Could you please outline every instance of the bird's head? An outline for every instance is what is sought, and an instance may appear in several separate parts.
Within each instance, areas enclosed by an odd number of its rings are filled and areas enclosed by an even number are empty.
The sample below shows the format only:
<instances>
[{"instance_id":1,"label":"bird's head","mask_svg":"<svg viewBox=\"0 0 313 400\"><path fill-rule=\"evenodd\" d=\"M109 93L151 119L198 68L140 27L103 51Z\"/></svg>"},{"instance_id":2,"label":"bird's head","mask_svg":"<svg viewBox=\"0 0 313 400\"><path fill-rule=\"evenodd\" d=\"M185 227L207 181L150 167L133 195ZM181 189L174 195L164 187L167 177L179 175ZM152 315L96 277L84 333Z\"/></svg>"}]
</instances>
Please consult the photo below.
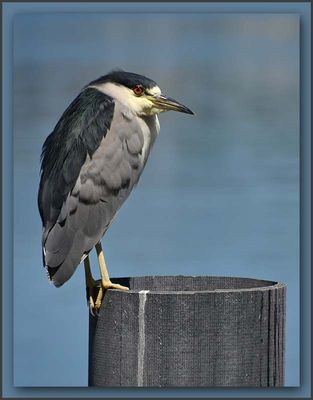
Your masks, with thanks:
<instances>
[{"instance_id":1,"label":"bird's head","mask_svg":"<svg viewBox=\"0 0 313 400\"><path fill-rule=\"evenodd\" d=\"M154 81L144 76L133 73L122 71L113 71L107 75L103 76L96 80L91 82L87 87L94 87L125 105L138 115L143 116L148 116L171 110L190 114L194 114L190 109L173 99L162 94L160 89Z\"/></svg>"}]
</instances>

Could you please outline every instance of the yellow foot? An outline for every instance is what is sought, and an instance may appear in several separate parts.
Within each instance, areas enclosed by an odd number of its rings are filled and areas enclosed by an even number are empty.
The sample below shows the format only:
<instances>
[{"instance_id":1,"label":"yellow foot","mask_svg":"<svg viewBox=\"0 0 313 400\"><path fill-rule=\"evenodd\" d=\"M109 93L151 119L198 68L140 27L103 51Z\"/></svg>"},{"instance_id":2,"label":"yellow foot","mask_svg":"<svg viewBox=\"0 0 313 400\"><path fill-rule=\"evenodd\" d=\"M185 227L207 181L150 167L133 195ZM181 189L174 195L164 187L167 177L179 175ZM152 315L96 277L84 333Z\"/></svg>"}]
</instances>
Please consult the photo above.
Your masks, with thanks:
<instances>
[{"instance_id":1,"label":"yellow foot","mask_svg":"<svg viewBox=\"0 0 313 400\"><path fill-rule=\"evenodd\" d=\"M107 281L103 280L100 287L95 284L95 286L87 288L87 297L89 305L90 312L92 316L98 315L104 296L106 290L109 289L114 289L128 291L129 289L128 287L113 283L111 281Z\"/></svg>"},{"instance_id":2,"label":"yellow foot","mask_svg":"<svg viewBox=\"0 0 313 400\"><path fill-rule=\"evenodd\" d=\"M102 280L102 286L105 290L109 289L113 289L124 290L126 291L130 289L128 287L113 283L109 280L110 281Z\"/></svg>"}]
</instances>

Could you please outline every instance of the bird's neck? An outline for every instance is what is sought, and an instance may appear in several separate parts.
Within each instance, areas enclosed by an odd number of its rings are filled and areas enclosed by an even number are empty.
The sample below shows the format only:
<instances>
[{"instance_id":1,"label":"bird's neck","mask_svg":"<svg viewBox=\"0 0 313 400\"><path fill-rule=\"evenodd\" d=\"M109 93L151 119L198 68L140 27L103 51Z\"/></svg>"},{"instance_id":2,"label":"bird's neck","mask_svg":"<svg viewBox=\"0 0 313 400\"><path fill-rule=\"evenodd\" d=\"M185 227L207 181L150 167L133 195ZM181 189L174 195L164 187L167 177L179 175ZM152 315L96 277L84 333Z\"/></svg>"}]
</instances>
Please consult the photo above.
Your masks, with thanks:
<instances>
[{"instance_id":1,"label":"bird's neck","mask_svg":"<svg viewBox=\"0 0 313 400\"><path fill-rule=\"evenodd\" d=\"M138 122L141 127L142 132L144 139L144 145L142 151L142 155L144 164L145 164L152 148L156 138L158 136L160 129L158 118L156 115L152 115L154 116L147 116L138 118Z\"/></svg>"}]
</instances>

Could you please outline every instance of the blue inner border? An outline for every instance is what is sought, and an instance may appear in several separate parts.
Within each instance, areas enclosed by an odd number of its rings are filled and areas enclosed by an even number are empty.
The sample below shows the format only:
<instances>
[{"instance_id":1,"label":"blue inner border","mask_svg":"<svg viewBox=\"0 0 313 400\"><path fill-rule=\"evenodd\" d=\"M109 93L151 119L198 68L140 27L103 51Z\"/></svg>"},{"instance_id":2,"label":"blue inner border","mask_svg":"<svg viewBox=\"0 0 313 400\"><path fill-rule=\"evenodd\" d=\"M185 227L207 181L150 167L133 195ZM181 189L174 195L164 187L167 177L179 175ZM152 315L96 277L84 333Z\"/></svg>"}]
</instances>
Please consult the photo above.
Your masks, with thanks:
<instances>
[{"instance_id":1,"label":"blue inner border","mask_svg":"<svg viewBox=\"0 0 313 400\"><path fill-rule=\"evenodd\" d=\"M301 386L297 388L259 389L194 388L152 389L135 388L131 389L71 388L13 388L13 358L12 290L13 268L3 268L3 397L108 397L179 397L208 398L229 397L242 398L259 396L268 397L282 397L299 398L310 397L311 390L310 383L310 356L311 352L310 331L310 271L311 217L310 213L311 195L311 139L310 135L311 85L311 41L310 37L311 27L311 3L295 2L293 3L3 3L3 155L3 266L13 266L12 230L13 222L12 200L13 190L12 114L12 36L13 16L19 13L48 12L121 12L126 13L145 12L186 13L190 12L233 13L296 13L300 16L301 36L301 141L300 147L301 155L301 216L301 241L300 245L301 255Z\"/></svg>"}]
</instances>

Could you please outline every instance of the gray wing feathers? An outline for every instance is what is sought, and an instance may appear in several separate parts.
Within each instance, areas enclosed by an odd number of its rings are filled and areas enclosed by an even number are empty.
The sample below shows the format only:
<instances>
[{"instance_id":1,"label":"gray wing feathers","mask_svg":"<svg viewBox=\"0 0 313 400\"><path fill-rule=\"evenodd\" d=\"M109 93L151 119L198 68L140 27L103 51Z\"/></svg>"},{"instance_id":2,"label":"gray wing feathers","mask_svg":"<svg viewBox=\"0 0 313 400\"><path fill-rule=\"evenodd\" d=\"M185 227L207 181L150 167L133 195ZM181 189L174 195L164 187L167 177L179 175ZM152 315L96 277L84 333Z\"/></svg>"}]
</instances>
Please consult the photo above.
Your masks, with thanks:
<instances>
[{"instance_id":1,"label":"gray wing feathers","mask_svg":"<svg viewBox=\"0 0 313 400\"><path fill-rule=\"evenodd\" d=\"M144 163L141 156L144 143L144 138L136 119L125 119L121 113L118 121L113 119L110 129L91 159L88 154L86 160L82 167L75 185L63 205L57 222L49 232L45 245L45 263L55 285L60 286L69 279L82 259L100 240L108 228L117 211L128 196L133 187L137 183L143 168Z\"/></svg>"}]
</instances>

